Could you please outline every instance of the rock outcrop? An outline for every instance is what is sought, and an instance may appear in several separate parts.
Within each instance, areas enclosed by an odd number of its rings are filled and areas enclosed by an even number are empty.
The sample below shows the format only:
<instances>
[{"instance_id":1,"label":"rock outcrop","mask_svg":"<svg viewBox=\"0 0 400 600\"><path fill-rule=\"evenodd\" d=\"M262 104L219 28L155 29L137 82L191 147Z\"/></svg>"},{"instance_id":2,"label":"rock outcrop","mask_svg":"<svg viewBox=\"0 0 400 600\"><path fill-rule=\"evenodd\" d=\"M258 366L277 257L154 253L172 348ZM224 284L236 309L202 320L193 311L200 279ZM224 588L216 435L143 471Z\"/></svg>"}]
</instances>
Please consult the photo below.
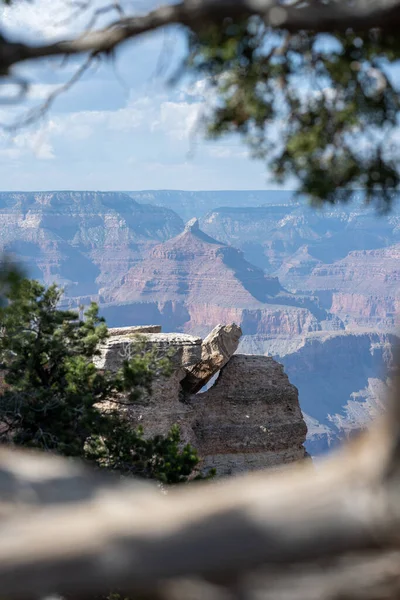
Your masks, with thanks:
<instances>
[{"instance_id":1,"label":"rock outcrop","mask_svg":"<svg viewBox=\"0 0 400 600\"><path fill-rule=\"evenodd\" d=\"M143 344L143 351L151 350L155 350L159 356L168 356L173 364L180 367L188 367L201 361L202 349L202 339L192 335L176 333L146 332L144 327L127 327L125 328L117 328L116 330L110 329L110 337L101 348L101 356L97 358L95 363L98 368L105 369L113 371L118 369L123 359L128 358L133 349L132 344Z\"/></svg>"},{"instance_id":2,"label":"rock outcrop","mask_svg":"<svg viewBox=\"0 0 400 600\"><path fill-rule=\"evenodd\" d=\"M170 356L173 369L171 377L158 376L154 382L152 395L127 408L128 417L134 425L142 424L147 435L166 434L174 423L179 424L183 441L189 442L198 449L204 471L216 466L219 476L278 466L306 458L304 444L307 428L299 406L297 390L289 381L281 365L270 357L233 354L236 350L240 335L240 328L233 324L229 326L219 325L205 340L184 334L143 333L138 337L136 328L126 328L123 333L110 330L110 337L101 349L101 354L96 363L99 368L114 370L118 368L123 360L140 347L155 350L160 357ZM199 389L220 369L220 374L215 384L204 393L193 393L193 389Z\"/></svg>"},{"instance_id":3,"label":"rock outcrop","mask_svg":"<svg viewBox=\"0 0 400 600\"><path fill-rule=\"evenodd\" d=\"M204 387L221 368L225 366L229 360L237 350L242 332L241 328L234 324L229 325L219 325L206 337L202 343L202 353L200 362L188 368L186 377L182 382L182 386L185 391L192 393L196 393Z\"/></svg>"},{"instance_id":4,"label":"rock outcrop","mask_svg":"<svg viewBox=\"0 0 400 600\"><path fill-rule=\"evenodd\" d=\"M307 429L299 406L297 389L290 383L282 365L267 356L234 355L222 370L215 385L205 392L192 398L191 402L195 412L194 428L197 447L203 459L205 468L215 467L220 475L227 475L269 467L273 467L300 460L305 457L304 445Z\"/></svg>"},{"instance_id":5,"label":"rock outcrop","mask_svg":"<svg viewBox=\"0 0 400 600\"><path fill-rule=\"evenodd\" d=\"M162 329L160 325L150 325L146 326L140 326L122 327L109 329L109 336L115 336L134 335L148 333L161 333Z\"/></svg>"}]
</instances>

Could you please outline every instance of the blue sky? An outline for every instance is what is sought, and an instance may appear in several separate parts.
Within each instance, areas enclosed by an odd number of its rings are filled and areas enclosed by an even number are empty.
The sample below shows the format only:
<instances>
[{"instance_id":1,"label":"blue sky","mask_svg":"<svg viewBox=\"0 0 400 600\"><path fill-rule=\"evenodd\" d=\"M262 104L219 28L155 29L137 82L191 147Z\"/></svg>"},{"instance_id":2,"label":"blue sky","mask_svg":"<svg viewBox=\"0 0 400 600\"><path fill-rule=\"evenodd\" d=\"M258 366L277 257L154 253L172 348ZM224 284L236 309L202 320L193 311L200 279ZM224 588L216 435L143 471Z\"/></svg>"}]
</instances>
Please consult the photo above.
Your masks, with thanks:
<instances>
[{"instance_id":1,"label":"blue sky","mask_svg":"<svg viewBox=\"0 0 400 600\"><path fill-rule=\"evenodd\" d=\"M204 108L204 82L181 82L172 88L168 84L168 76L179 63L185 48L184 37L177 30L151 35L129 44L118 53L116 67L104 62L95 68L70 90L58 99L46 118L12 135L0 131L0 176L2 190L65 189L181 189L196 190L219 189L260 189L277 187L269 182L263 164L250 159L245 147L238 138L224 139L220 142L205 143L199 130L199 119ZM55 27L54 21L60 22L68 14L64 0L36 0L31 5L20 0L15 7L3 10L2 21L6 23L10 35L18 35L22 32L31 39L63 37L78 29L82 23L75 21ZM34 67L27 65L18 71L32 82L29 100L18 106L0 105L0 122L9 122L32 106L39 103L52 90L68 78L78 66L78 61L71 61L62 68L59 60L51 60ZM11 90L3 86L2 96ZM149 0L141 6L150 6Z\"/></svg>"}]
</instances>

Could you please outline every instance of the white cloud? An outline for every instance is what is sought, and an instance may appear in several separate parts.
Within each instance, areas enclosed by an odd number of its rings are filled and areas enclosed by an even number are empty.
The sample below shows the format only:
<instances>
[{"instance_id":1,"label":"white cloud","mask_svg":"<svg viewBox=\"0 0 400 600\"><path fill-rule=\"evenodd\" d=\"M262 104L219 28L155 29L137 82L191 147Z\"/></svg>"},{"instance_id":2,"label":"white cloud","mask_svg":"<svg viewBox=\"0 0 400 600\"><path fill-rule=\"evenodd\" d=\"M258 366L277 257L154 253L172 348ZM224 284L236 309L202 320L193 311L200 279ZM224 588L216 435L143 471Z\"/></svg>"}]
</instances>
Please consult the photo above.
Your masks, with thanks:
<instances>
[{"instance_id":1,"label":"white cloud","mask_svg":"<svg viewBox=\"0 0 400 600\"><path fill-rule=\"evenodd\" d=\"M19 2L3 7L0 13L3 23L11 32L16 33L23 34L28 37L36 35L43 39L64 35L70 32L72 28L72 24L67 18L71 13L71 6L68 10L68 4L62 0L39 0L36 2ZM65 20L64 25L60 23Z\"/></svg>"},{"instance_id":2,"label":"white cloud","mask_svg":"<svg viewBox=\"0 0 400 600\"><path fill-rule=\"evenodd\" d=\"M202 103L174 102L169 101L161 103L158 116L152 123L151 128L153 131L162 130L170 137L177 140L186 140L195 132L196 128L200 123L203 107Z\"/></svg>"},{"instance_id":3,"label":"white cloud","mask_svg":"<svg viewBox=\"0 0 400 600\"><path fill-rule=\"evenodd\" d=\"M98 126L103 126L106 119L106 111L82 111L59 115L54 117L48 122L47 127L50 134L53 135L74 140L83 140L89 138L95 131Z\"/></svg>"},{"instance_id":4,"label":"white cloud","mask_svg":"<svg viewBox=\"0 0 400 600\"><path fill-rule=\"evenodd\" d=\"M22 150L29 149L38 160L50 160L55 158L54 150L49 138L49 132L44 128L40 130L32 132L28 131L20 133L14 138L14 145Z\"/></svg>"},{"instance_id":5,"label":"white cloud","mask_svg":"<svg viewBox=\"0 0 400 600\"><path fill-rule=\"evenodd\" d=\"M213 147L209 148L209 155L214 158L222 159L243 158L249 158L249 154L248 150L239 148L228 147L220 146Z\"/></svg>"},{"instance_id":6,"label":"white cloud","mask_svg":"<svg viewBox=\"0 0 400 600\"><path fill-rule=\"evenodd\" d=\"M6 157L13 160L19 159L25 155L30 154L34 156L39 160L51 160L55 158L55 154L54 149L49 138L49 133L46 127L43 127L36 131L24 131L20 132L13 137L9 137L3 134L2 139L4 147L1 150L1 154Z\"/></svg>"},{"instance_id":7,"label":"white cloud","mask_svg":"<svg viewBox=\"0 0 400 600\"><path fill-rule=\"evenodd\" d=\"M153 117L155 110L154 102L148 97L144 97L134 101L130 101L126 107L113 112L109 112L107 116L107 123L109 128L113 130L126 131L137 128Z\"/></svg>"},{"instance_id":8,"label":"white cloud","mask_svg":"<svg viewBox=\"0 0 400 600\"><path fill-rule=\"evenodd\" d=\"M50 94L60 87L58 84L52 84L36 83L30 85L28 90L27 97L28 99L37 100L43 100L47 99Z\"/></svg>"},{"instance_id":9,"label":"white cloud","mask_svg":"<svg viewBox=\"0 0 400 600\"><path fill-rule=\"evenodd\" d=\"M151 145L154 144L155 158L160 147L170 144L170 140L174 141L174 152L178 152L181 144L182 158L187 155L189 138L200 131L205 104L201 101L185 101L178 101L179 91L175 91L175 98L168 100L165 91L138 97L131 94L124 106L116 110L86 110L55 114L50 112L44 122L35 124L29 131L23 130L17 133L11 141L0 138L0 153L11 161L19 159L23 156L32 156L39 160L49 160L63 157L63 149L69 144L69 157L74 155L74 143L79 144L76 151L81 152L81 143L89 142L90 138L104 138L108 135L115 143L121 138L121 148L128 143L126 137L119 137L135 131L135 140L146 138L146 152L152 154ZM242 148L218 146L210 147L205 146L206 155L212 159L247 158L247 152ZM57 87L52 84L37 84L31 87L31 97L37 99L37 104ZM201 91L206 83L199 81L194 86L194 90ZM97 151L93 149L87 145L88 151Z\"/></svg>"},{"instance_id":10,"label":"white cloud","mask_svg":"<svg viewBox=\"0 0 400 600\"><path fill-rule=\"evenodd\" d=\"M133 101L129 101L126 107L113 111L82 111L53 115L43 123L34 124L33 129L23 129L13 136L1 134L0 139L1 144L0 153L11 160L15 160L30 154L41 160L47 160L55 158L55 153L52 141L57 138L63 140L81 141L89 139L93 135L109 131L127 133L143 126L148 129L152 120L156 117L158 108L147 96ZM33 92L37 98L45 97L51 90L53 86L45 84L34 86ZM14 115L16 122L18 117Z\"/></svg>"},{"instance_id":11,"label":"white cloud","mask_svg":"<svg viewBox=\"0 0 400 600\"><path fill-rule=\"evenodd\" d=\"M43 140L36 144L35 148L33 149L35 157L41 160L50 160L55 158L54 150L50 142Z\"/></svg>"},{"instance_id":12,"label":"white cloud","mask_svg":"<svg viewBox=\"0 0 400 600\"><path fill-rule=\"evenodd\" d=\"M84 140L89 138L97 132L109 130L118 132L129 132L145 124L148 113L152 108L147 99L142 99L127 106L115 111L83 111L60 114L51 118L47 123L45 127L48 134L54 136L58 136L73 140Z\"/></svg>"}]
</instances>

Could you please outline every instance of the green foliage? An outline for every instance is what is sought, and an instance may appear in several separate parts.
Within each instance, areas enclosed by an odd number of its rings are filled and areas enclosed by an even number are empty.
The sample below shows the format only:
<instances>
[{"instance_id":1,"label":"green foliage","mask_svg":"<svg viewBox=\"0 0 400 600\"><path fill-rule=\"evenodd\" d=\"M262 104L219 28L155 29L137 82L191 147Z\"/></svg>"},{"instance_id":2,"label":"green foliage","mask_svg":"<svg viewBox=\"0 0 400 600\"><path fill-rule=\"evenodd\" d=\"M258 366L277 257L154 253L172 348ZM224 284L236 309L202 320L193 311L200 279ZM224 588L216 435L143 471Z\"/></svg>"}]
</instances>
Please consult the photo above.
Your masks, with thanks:
<instances>
[{"instance_id":1,"label":"green foliage","mask_svg":"<svg viewBox=\"0 0 400 600\"><path fill-rule=\"evenodd\" d=\"M148 439L144 439L142 427L134 430L126 423L121 423L119 417L107 436L91 435L87 441L85 452L87 458L93 460L100 466L109 470L117 471L124 475L133 475L146 478L154 478L166 484L175 484L184 482L188 480L199 461L196 450L188 444L181 449L179 426L173 426L167 436L157 435Z\"/></svg>"},{"instance_id":2,"label":"green foliage","mask_svg":"<svg viewBox=\"0 0 400 600\"><path fill-rule=\"evenodd\" d=\"M388 67L400 57L400 46L398 38L380 35L376 30L361 37L354 34L324 36L303 32L296 34L269 29L256 17L237 23L226 18L219 28L209 27L191 37L188 66L196 76L211 75L212 87L206 120L209 137L240 133L249 145L253 156L264 160L278 182L297 181L299 192L307 195L313 203L348 201L355 189L363 189L367 202L374 202L382 211L389 207L399 182L399 151L396 131L399 108L398 92L389 75Z\"/></svg>"},{"instance_id":3,"label":"green foliage","mask_svg":"<svg viewBox=\"0 0 400 600\"><path fill-rule=\"evenodd\" d=\"M101 468L106 468L124 474L157 479L165 483L179 483L187 480L199 461L195 450L188 445L182 449L178 428L174 427L167 436L157 436L146 439L141 428L134 430L124 417L123 411L127 404L137 401L145 393L150 393L154 374L167 373L169 364L152 353L145 353L137 343L118 373L97 370L93 360L99 354L98 345L105 340L108 334L103 318L99 317L97 304L91 304L81 321L75 312L58 308L62 292L54 285L47 289L39 283L10 274L6 278L5 296L8 302L0 308L0 368L2 375L0 394L0 420L3 424L0 441L41 449L64 455L85 458Z\"/></svg>"}]
</instances>

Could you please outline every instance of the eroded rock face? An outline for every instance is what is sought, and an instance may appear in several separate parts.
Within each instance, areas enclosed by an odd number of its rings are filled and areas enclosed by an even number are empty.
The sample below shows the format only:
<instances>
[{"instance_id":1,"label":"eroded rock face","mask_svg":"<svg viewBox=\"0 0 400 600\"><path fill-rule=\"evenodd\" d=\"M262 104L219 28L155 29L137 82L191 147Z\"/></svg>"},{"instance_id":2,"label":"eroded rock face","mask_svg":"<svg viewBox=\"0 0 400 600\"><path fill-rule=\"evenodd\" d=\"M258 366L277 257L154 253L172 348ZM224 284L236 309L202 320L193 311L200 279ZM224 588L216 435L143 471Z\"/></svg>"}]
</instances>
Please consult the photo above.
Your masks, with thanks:
<instances>
[{"instance_id":1,"label":"eroded rock face","mask_svg":"<svg viewBox=\"0 0 400 600\"><path fill-rule=\"evenodd\" d=\"M121 367L123 360L129 358L135 351L135 345L139 344L142 350L155 350L160 358L168 356L174 369L170 377L160 376L155 379L152 386L152 392L150 396L144 395L140 401L126 408L130 420L134 426L143 425L146 435L166 434L175 423L180 426L182 439L186 442L194 443L193 432L190 426L190 407L182 401L182 391L181 382L186 375L186 367L198 363L201 358L201 338L184 334L162 333L147 333L146 329L161 329L160 325L140 328L132 327L110 329L110 337L101 348L101 356L96 359L95 363L98 368L114 371Z\"/></svg>"},{"instance_id":2,"label":"eroded rock face","mask_svg":"<svg viewBox=\"0 0 400 600\"><path fill-rule=\"evenodd\" d=\"M305 458L304 442L306 437L307 429L299 406L297 389L291 384L281 365L270 357L247 355L234 355L222 370L216 384L205 393L192 397L192 405L196 414L193 425L198 450L203 459L204 468L216 467L219 475L227 475L290 463Z\"/></svg>"},{"instance_id":3,"label":"eroded rock face","mask_svg":"<svg viewBox=\"0 0 400 600\"><path fill-rule=\"evenodd\" d=\"M297 390L289 381L280 364L268 357L247 355L232 355L236 350L241 333L240 328L233 324L225 326L219 324L202 343L202 338L181 334L147 333L137 336L134 328L128 328L113 335L113 330L96 363L99 368L117 369L139 341L146 347L156 349L160 356L168 355L172 358L173 372L171 377L158 377L154 382L152 395L129 407L128 416L134 426L142 424L146 435L166 434L175 422L180 426L182 439L197 448L205 471L215 466L220 476L276 466L303 459L306 455L304 444L307 429L298 402ZM221 372L217 381L207 392L201 394L189 393L188 389L196 389L203 386L220 368Z\"/></svg>"},{"instance_id":4,"label":"eroded rock face","mask_svg":"<svg viewBox=\"0 0 400 600\"><path fill-rule=\"evenodd\" d=\"M315 267L308 278L303 283L303 289L309 290L321 296L329 310L343 320L347 326L356 327L369 327L390 331L396 329L396 321L400 308L400 243L386 247L373 250L352 251L345 258L332 264Z\"/></svg>"},{"instance_id":5,"label":"eroded rock face","mask_svg":"<svg viewBox=\"0 0 400 600\"><path fill-rule=\"evenodd\" d=\"M201 390L220 369L225 366L237 349L242 332L240 327L234 323L230 325L218 325L212 331L204 340L202 344L202 352L201 361L192 367L187 368L188 373L182 382L182 386L187 392L196 393Z\"/></svg>"}]
</instances>

